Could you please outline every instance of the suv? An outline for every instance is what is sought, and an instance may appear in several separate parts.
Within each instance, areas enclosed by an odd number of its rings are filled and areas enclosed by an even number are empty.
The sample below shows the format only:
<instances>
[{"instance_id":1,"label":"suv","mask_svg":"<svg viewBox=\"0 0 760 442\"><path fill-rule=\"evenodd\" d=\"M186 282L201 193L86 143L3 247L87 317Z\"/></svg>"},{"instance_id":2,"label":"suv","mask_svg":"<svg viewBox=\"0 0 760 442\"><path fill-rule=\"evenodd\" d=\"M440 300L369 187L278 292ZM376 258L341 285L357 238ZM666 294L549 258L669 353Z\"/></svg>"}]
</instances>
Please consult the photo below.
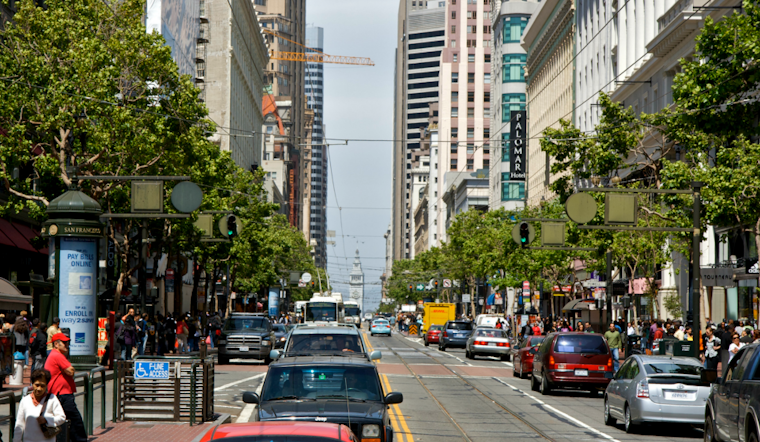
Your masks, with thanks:
<instances>
[{"instance_id":1,"label":"suv","mask_svg":"<svg viewBox=\"0 0 760 442\"><path fill-rule=\"evenodd\" d=\"M314 325L298 325L289 334L282 351L273 351L270 356L274 359L282 357L329 355L338 356L357 354L364 356L369 360L380 359L382 354L378 351L368 353L358 329L352 325L339 325L318 326Z\"/></svg>"},{"instance_id":2,"label":"suv","mask_svg":"<svg viewBox=\"0 0 760 442\"><path fill-rule=\"evenodd\" d=\"M439 350L445 351L447 347L456 347L465 348L468 340L474 328L472 322L466 321L447 321L440 336L439 343Z\"/></svg>"},{"instance_id":3,"label":"suv","mask_svg":"<svg viewBox=\"0 0 760 442\"><path fill-rule=\"evenodd\" d=\"M363 440L373 440L385 442L393 442L393 432L388 412L389 405L401 403L404 395L395 391L384 394L375 364L362 357L352 356L337 358L331 356L287 357L271 364L262 387L261 396L247 391L243 395L243 402L250 404L258 404L254 420L287 422L300 421L315 421L345 424Z\"/></svg>"},{"instance_id":4,"label":"suv","mask_svg":"<svg viewBox=\"0 0 760 442\"><path fill-rule=\"evenodd\" d=\"M539 390L544 395L549 394L551 389L570 387L581 389L590 389L592 396L596 396L600 390L604 390L610 382L614 374L612 355L607 342L601 334L577 332L550 333L537 349L530 349L529 354L534 355L531 383L531 388L535 391Z\"/></svg>"},{"instance_id":5,"label":"suv","mask_svg":"<svg viewBox=\"0 0 760 442\"><path fill-rule=\"evenodd\" d=\"M269 319L264 314L238 313L232 313L224 322L218 342L218 358L219 364L228 364L231 358L243 358L262 359L267 364L271 363L270 353L276 340L272 325Z\"/></svg>"},{"instance_id":6,"label":"suv","mask_svg":"<svg viewBox=\"0 0 760 442\"><path fill-rule=\"evenodd\" d=\"M722 377L718 377L712 386L706 405L704 430L705 440L724 441L760 441L760 426L757 421L760 417L760 346L756 344L751 344L743 347L739 350L723 370ZM704 370L705 378L714 377L718 374L713 370Z\"/></svg>"}]
</instances>

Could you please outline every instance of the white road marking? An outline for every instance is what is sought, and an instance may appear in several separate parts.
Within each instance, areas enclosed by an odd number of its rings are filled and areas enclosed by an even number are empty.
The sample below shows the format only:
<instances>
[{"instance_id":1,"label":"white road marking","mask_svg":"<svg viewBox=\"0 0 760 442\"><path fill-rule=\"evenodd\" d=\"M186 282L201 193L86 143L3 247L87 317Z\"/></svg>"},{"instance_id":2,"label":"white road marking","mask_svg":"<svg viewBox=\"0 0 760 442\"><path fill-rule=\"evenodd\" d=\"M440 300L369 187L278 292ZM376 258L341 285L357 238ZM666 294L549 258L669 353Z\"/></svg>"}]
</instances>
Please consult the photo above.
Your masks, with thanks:
<instances>
[{"instance_id":1,"label":"white road marking","mask_svg":"<svg viewBox=\"0 0 760 442\"><path fill-rule=\"evenodd\" d=\"M611 436L596 429L573 417L544 402L532 395L527 393L522 390L507 383L496 377L491 377L496 381L532 399L543 407L556 413L573 422L577 425L595 433L613 442L621 442Z\"/></svg>"},{"instance_id":2,"label":"white road marking","mask_svg":"<svg viewBox=\"0 0 760 442\"><path fill-rule=\"evenodd\" d=\"M238 385L245 382L260 378L266 375L266 373L261 373L254 376L236 381L216 388L214 390L215 392L227 389L227 388Z\"/></svg>"},{"instance_id":3,"label":"white road marking","mask_svg":"<svg viewBox=\"0 0 760 442\"><path fill-rule=\"evenodd\" d=\"M246 423L250 421L251 416L256 408L256 404L246 404L238 417L235 421L237 423ZM260 396L263 385L264 382L260 383L255 392L256 394Z\"/></svg>"},{"instance_id":4,"label":"white road marking","mask_svg":"<svg viewBox=\"0 0 760 442\"><path fill-rule=\"evenodd\" d=\"M501 363L506 365L510 367L514 367L514 366L512 362L503 362L505 361L501 362Z\"/></svg>"}]
</instances>

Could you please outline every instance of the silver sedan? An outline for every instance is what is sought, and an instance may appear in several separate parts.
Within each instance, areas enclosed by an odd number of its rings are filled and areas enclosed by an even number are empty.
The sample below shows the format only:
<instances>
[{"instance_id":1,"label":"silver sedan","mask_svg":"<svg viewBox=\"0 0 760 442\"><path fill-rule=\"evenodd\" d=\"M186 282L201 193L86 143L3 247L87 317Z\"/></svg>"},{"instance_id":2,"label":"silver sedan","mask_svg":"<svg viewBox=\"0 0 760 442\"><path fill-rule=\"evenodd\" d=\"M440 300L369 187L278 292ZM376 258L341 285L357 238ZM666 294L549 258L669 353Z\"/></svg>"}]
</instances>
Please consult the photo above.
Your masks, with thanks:
<instances>
[{"instance_id":1,"label":"silver sedan","mask_svg":"<svg viewBox=\"0 0 760 442\"><path fill-rule=\"evenodd\" d=\"M473 359L478 355L498 356L503 361L508 361L510 357L511 344L506 332L503 329L478 327L471 334L466 344L466 358Z\"/></svg>"},{"instance_id":2,"label":"silver sedan","mask_svg":"<svg viewBox=\"0 0 760 442\"><path fill-rule=\"evenodd\" d=\"M637 425L646 422L666 422L670 423L703 424L706 404L711 386L701 378L702 367L697 359L683 357L631 355L615 374L604 394L604 420L606 425L614 425L618 419L623 420L626 432L630 433L634 431Z\"/></svg>"}]
</instances>

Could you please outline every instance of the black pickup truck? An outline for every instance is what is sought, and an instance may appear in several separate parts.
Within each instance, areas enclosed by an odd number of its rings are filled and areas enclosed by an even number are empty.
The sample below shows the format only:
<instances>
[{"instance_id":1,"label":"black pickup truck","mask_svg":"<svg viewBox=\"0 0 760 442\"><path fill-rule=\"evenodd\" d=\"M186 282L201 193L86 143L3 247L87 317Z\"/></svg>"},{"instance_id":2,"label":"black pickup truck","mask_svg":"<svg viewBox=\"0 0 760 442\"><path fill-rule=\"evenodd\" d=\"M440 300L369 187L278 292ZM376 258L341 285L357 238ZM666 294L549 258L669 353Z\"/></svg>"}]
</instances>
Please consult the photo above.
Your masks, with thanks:
<instances>
[{"instance_id":1,"label":"black pickup truck","mask_svg":"<svg viewBox=\"0 0 760 442\"><path fill-rule=\"evenodd\" d=\"M760 344L752 344L742 347L714 383L707 402L705 414L704 441L745 442L760 442Z\"/></svg>"}]
</instances>

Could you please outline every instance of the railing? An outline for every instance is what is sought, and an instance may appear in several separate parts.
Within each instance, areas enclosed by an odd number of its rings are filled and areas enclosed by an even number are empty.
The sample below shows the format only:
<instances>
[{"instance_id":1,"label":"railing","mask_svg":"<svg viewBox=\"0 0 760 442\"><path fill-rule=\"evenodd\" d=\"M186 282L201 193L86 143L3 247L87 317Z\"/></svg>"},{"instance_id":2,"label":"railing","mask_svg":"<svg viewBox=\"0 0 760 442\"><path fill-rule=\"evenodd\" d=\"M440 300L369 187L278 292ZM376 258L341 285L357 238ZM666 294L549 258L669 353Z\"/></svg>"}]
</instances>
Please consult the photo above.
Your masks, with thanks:
<instances>
[{"instance_id":1,"label":"railing","mask_svg":"<svg viewBox=\"0 0 760 442\"><path fill-rule=\"evenodd\" d=\"M16 405L17 400L16 399L15 392L11 391L8 391L0 393L0 405L9 404L9 415L0 415L0 425L5 424L7 421L9 426L8 439L6 440L13 440L14 434L16 416L17 412Z\"/></svg>"},{"instance_id":2,"label":"railing","mask_svg":"<svg viewBox=\"0 0 760 442\"><path fill-rule=\"evenodd\" d=\"M89 376L89 381L86 388L88 392L87 397L87 406L90 412L87 416L85 423L88 435L92 435L94 432L94 390L100 389L102 393L101 400L101 426L104 430L106 427L106 374L106 368L101 366L91 370ZM96 376L99 372L100 376L100 386L94 387Z\"/></svg>"}]
</instances>

